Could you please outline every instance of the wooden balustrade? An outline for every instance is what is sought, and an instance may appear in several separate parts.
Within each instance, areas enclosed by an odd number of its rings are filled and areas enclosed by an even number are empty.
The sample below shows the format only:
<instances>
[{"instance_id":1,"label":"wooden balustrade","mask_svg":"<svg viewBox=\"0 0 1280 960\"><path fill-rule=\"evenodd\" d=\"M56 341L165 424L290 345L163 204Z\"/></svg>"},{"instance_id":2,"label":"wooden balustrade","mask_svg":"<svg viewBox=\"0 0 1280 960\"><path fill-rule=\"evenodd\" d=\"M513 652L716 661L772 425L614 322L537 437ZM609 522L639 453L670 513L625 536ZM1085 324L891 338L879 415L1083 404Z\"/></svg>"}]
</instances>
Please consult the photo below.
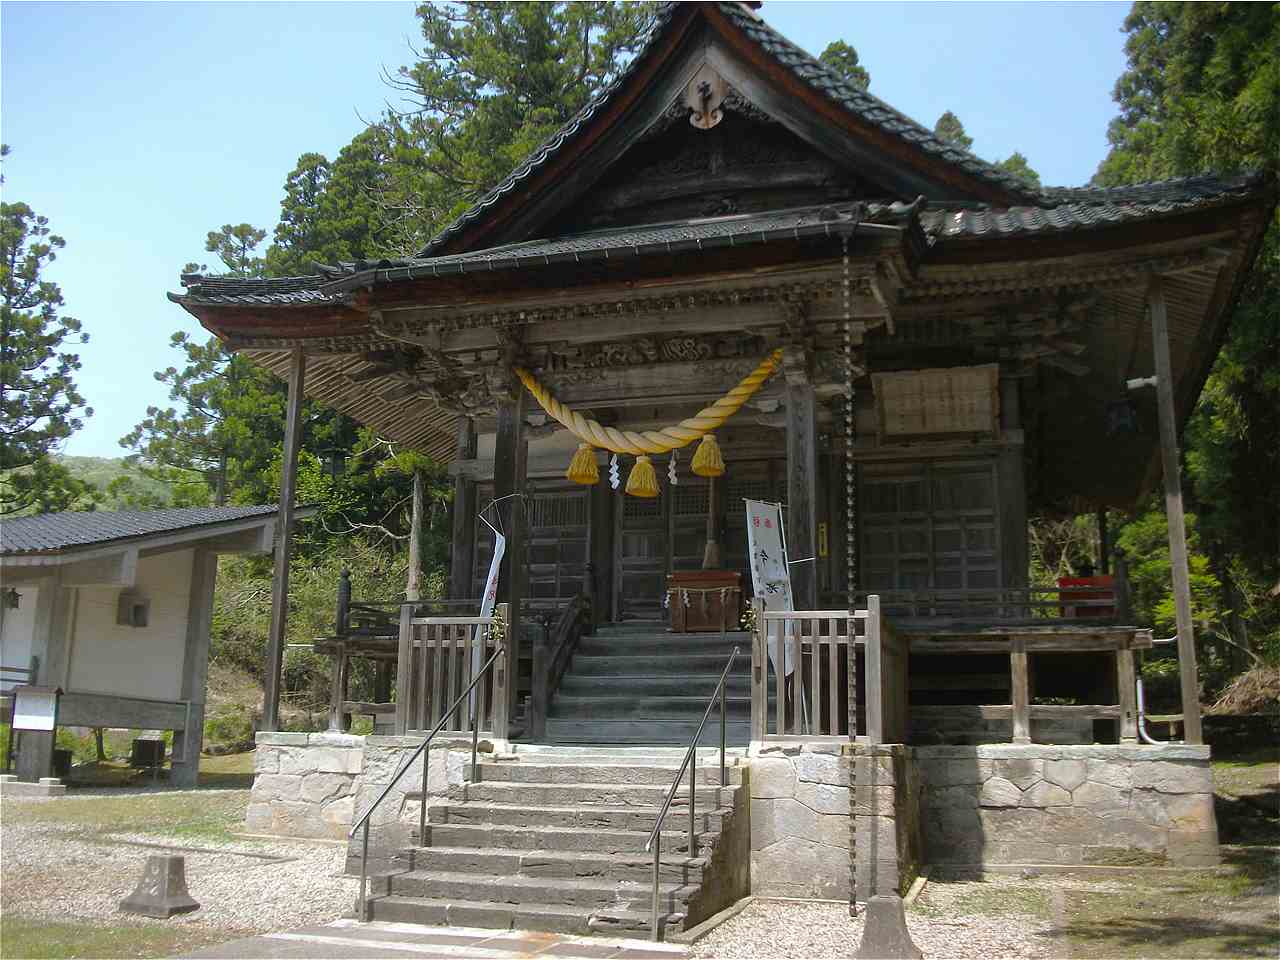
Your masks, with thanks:
<instances>
[{"instance_id":1,"label":"wooden balustrade","mask_svg":"<svg viewBox=\"0 0 1280 960\"><path fill-rule=\"evenodd\" d=\"M477 670L499 649L490 629L498 618L507 624L500 641L506 654L476 689L475 713L479 730L502 739L508 735L508 687L515 665L511 661L512 644L506 604L500 604L494 617L464 616L414 617L414 606L408 603L401 608L397 669L396 730L399 735L426 733L442 719L442 712L467 688ZM473 713L464 703L448 720L442 733L471 734Z\"/></svg>"},{"instance_id":2,"label":"wooden balustrade","mask_svg":"<svg viewBox=\"0 0 1280 960\"><path fill-rule=\"evenodd\" d=\"M542 625L541 635L534 641L529 709L530 737L541 738L545 733L545 726L551 698L559 687L560 681L571 660L579 639L592 622L593 612L590 596L585 592L570 599L553 618L549 613Z\"/></svg>"}]
</instances>

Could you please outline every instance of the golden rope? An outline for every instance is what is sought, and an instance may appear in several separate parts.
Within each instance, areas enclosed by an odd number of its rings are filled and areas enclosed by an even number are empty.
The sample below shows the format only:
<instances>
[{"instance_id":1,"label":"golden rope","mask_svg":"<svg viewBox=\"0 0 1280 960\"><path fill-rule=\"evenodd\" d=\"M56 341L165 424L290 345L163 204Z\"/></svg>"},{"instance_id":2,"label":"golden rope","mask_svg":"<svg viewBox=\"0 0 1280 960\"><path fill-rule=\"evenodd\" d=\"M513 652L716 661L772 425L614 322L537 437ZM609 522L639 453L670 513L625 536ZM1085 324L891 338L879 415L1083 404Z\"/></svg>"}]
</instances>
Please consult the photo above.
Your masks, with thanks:
<instances>
[{"instance_id":1,"label":"golden rope","mask_svg":"<svg viewBox=\"0 0 1280 960\"><path fill-rule=\"evenodd\" d=\"M574 411L559 401L525 369L517 367L513 370L545 412L558 421L582 442L620 454L636 455L664 453L687 445L719 427L747 401L780 366L784 351L777 349L768 356L741 382L713 404L692 417L657 431L638 432L607 427Z\"/></svg>"}]
</instances>

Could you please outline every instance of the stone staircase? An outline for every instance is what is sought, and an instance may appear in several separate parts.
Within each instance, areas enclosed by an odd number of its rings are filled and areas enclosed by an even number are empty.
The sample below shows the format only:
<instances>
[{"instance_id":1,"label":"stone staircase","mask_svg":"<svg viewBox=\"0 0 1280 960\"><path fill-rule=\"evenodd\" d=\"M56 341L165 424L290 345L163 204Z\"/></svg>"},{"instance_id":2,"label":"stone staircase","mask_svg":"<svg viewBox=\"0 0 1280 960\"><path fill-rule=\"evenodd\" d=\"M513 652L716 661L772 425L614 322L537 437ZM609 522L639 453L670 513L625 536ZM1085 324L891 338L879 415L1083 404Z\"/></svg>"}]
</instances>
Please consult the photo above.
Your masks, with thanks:
<instances>
[{"instance_id":1,"label":"stone staircase","mask_svg":"<svg viewBox=\"0 0 1280 960\"><path fill-rule=\"evenodd\" d=\"M481 761L465 783L450 788L450 798L431 803L426 838L395 858L402 867L374 879L370 904L372 920L581 934L648 935L651 921L652 856L643 849L684 752L680 749L517 747L510 759ZM736 823L732 840L745 835L745 798L739 797L742 770L730 756L725 785L719 785L718 750L699 750L695 812L697 855L688 855L688 775L664 822L659 895L662 927L668 933L689 927L746 894L747 844L725 839Z\"/></svg>"},{"instance_id":2,"label":"stone staircase","mask_svg":"<svg viewBox=\"0 0 1280 960\"><path fill-rule=\"evenodd\" d=\"M733 648L740 647L727 683L727 739L730 744L744 745L750 740L750 693L751 639L746 632L678 634L668 633L660 622L641 621L601 627L594 635L582 638L549 708L545 734L551 743L636 744L689 744ZM719 743L719 715L713 710L700 743L710 745Z\"/></svg>"}]
</instances>

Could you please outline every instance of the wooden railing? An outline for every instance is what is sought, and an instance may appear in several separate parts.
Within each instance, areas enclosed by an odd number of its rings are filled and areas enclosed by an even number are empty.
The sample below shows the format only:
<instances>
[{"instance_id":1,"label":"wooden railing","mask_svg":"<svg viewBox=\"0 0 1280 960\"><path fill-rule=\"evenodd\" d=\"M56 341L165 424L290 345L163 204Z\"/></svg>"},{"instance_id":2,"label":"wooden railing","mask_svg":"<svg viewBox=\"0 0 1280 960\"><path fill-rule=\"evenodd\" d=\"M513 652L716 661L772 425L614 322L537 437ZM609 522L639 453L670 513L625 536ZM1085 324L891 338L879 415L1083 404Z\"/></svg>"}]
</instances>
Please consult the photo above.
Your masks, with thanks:
<instances>
[{"instance_id":1,"label":"wooden railing","mask_svg":"<svg viewBox=\"0 0 1280 960\"><path fill-rule=\"evenodd\" d=\"M1130 622L1127 584L1118 577L1109 597L1105 588L1097 586L1040 586L1017 588L997 588L890 590L877 591L884 612L898 621L962 622L999 624L1032 622L1040 620L1085 620L1098 623ZM845 602L846 593L834 592L824 596L824 601L836 606ZM870 593L856 593L855 602L860 608L866 604Z\"/></svg>"},{"instance_id":2,"label":"wooden railing","mask_svg":"<svg viewBox=\"0 0 1280 960\"><path fill-rule=\"evenodd\" d=\"M413 605L407 604L401 608L397 665L396 732L400 735L424 734L445 719L442 733L471 735L472 714L476 715L476 728L498 738L507 737L510 702L509 686L514 667L506 604L499 604L493 617L465 616L415 617ZM460 706L451 717L443 713L470 684L478 668L496 651L499 643L509 652L475 689L476 711ZM492 627L499 619L506 625L496 643Z\"/></svg>"},{"instance_id":3,"label":"wooden railing","mask_svg":"<svg viewBox=\"0 0 1280 960\"><path fill-rule=\"evenodd\" d=\"M592 623L592 610L590 598L583 592L572 598L553 619L550 615L544 620L541 634L534 640L529 715L530 735L536 739L544 735L550 701L571 661L579 639Z\"/></svg>"},{"instance_id":4,"label":"wooden railing","mask_svg":"<svg viewBox=\"0 0 1280 960\"><path fill-rule=\"evenodd\" d=\"M766 612L759 600L754 602L755 623L752 640L752 740L865 737L872 743L905 742L907 730L907 690L908 648L905 639L893 630L881 611L879 597L872 595L864 608L851 612L846 609ZM864 674L865 705L858 711L858 674ZM789 676L781 668L790 647L793 670ZM862 712L865 719L850 732L850 719Z\"/></svg>"}]
</instances>

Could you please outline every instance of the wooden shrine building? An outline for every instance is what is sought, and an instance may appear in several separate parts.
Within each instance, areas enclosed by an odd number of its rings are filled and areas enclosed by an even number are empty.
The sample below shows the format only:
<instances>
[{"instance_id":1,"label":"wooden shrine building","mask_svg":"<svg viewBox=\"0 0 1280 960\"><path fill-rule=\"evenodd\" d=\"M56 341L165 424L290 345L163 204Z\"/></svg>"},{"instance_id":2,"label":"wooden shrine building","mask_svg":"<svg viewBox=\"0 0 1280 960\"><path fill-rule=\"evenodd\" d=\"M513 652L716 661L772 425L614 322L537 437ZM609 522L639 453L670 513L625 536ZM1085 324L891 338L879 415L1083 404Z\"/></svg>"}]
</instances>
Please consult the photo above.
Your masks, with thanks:
<instances>
[{"instance_id":1,"label":"wooden shrine building","mask_svg":"<svg viewBox=\"0 0 1280 960\"><path fill-rule=\"evenodd\" d=\"M873 592L923 646L948 636L964 649L1018 655L1035 636L1000 632L1002 623L1050 617L1061 645L1079 628L1097 641L1102 621L1056 597L1038 607L1028 583L1028 515L1128 507L1160 483L1163 426L1166 457L1197 400L1276 201L1275 183L1259 175L1205 176L1120 188L1037 189L950 143L839 76L772 30L751 3L663 4L640 52L607 89L413 258L324 265L308 277L255 280L184 275L185 293L171 297L230 347L291 381L289 456L297 458L297 405L304 393L448 464L455 481L452 598L479 597L490 558L490 539L476 512L500 497L499 513L509 540L500 591L516 619L521 603L563 604L586 588L598 623L663 618L668 574L707 567L748 576L743 498L785 502L788 543L793 564L796 609L844 608ZM1142 643L1116 602L1106 608L1122 645ZM713 431L705 410L740 400L750 395ZM285 613L277 597L276 657ZM1158 389L1126 386L1154 375ZM608 480L615 452L620 485Z\"/></svg>"}]
</instances>

